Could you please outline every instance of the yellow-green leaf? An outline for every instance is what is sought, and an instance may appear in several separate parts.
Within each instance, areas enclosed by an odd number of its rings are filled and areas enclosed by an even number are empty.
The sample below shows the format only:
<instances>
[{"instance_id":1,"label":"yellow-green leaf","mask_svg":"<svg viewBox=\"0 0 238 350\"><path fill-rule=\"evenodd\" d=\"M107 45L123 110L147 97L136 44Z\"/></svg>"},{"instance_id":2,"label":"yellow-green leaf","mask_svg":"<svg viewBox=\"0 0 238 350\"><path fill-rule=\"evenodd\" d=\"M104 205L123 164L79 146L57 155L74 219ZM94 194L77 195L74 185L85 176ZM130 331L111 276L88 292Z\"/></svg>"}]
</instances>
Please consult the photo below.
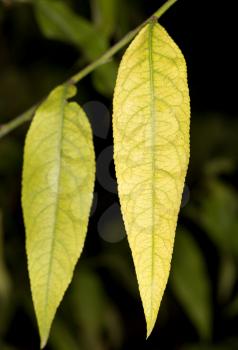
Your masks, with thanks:
<instances>
[{"instance_id":1,"label":"yellow-green leaf","mask_svg":"<svg viewBox=\"0 0 238 350\"><path fill-rule=\"evenodd\" d=\"M68 103L67 99L76 94L76 87L66 85L55 88L45 102L38 109L32 123L26 139L24 155L22 201L26 234L26 245L32 294L41 338L41 347L45 345L48 338L50 327L57 308L72 278L73 270L82 250L85 238L92 199L95 174L95 162L91 128L84 112L75 102Z\"/></svg>"},{"instance_id":2,"label":"yellow-green leaf","mask_svg":"<svg viewBox=\"0 0 238 350\"><path fill-rule=\"evenodd\" d=\"M147 324L147 335L151 334L168 278L177 220L189 157L189 123L190 115L189 98L185 60L180 50L162 27L153 21L144 27L128 48L123 58L119 69L114 98L113 130L114 134L114 155L119 194L122 211L129 242L132 253Z\"/></svg>"}]
</instances>

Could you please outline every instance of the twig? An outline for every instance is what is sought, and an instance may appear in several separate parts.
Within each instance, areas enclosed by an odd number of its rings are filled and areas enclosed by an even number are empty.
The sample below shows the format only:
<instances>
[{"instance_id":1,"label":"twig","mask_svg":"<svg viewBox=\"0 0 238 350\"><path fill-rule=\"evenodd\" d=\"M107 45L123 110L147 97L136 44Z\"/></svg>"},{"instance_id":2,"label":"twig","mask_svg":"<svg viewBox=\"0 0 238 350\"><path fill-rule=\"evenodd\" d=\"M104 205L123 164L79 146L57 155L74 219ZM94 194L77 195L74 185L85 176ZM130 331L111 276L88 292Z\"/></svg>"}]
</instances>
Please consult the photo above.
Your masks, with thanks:
<instances>
[{"instance_id":1,"label":"twig","mask_svg":"<svg viewBox=\"0 0 238 350\"><path fill-rule=\"evenodd\" d=\"M169 0L161 6L153 15L140 25L133 30L127 34L117 43L113 46L101 56L93 62L67 80L65 83L69 83L76 84L86 76L96 69L99 66L106 63L120 50L131 41L142 28L154 17L160 18L177 0ZM27 121L31 119L37 108L41 102L32 107L22 114L16 118L5 124L0 127L0 138L1 138L9 133L13 130Z\"/></svg>"}]
</instances>

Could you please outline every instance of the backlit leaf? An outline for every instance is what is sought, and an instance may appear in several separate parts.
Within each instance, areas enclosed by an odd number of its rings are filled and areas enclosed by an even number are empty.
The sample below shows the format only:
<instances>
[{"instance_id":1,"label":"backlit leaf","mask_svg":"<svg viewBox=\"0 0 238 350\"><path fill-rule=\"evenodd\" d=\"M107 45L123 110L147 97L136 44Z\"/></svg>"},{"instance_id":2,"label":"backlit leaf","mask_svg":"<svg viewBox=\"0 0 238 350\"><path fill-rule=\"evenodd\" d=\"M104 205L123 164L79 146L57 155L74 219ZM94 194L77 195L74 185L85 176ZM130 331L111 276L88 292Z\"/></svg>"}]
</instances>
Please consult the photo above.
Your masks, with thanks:
<instances>
[{"instance_id":1,"label":"backlit leaf","mask_svg":"<svg viewBox=\"0 0 238 350\"><path fill-rule=\"evenodd\" d=\"M67 103L67 99L75 95L76 87L66 85L55 88L45 102L38 109L32 123L26 139L24 157L23 178L22 201L27 240L26 244L28 260L28 264L33 300L38 322L41 338L41 346L44 346L48 338L49 330L57 308L72 278L73 270L82 250L85 238L91 204L95 174L95 163L91 129L88 121L82 109L74 102Z\"/></svg>"},{"instance_id":2,"label":"backlit leaf","mask_svg":"<svg viewBox=\"0 0 238 350\"><path fill-rule=\"evenodd\" d=\"M143 28L127 50L123 58L119 69L114 98L114 108L113 125L115 149L114 154L120 201L127 234L133 257L147 324L147 336L152 331L157 315L161 300L168 278L176 225L189 157L189 126L190 112L185 59L179 49L163 28L158 24L152 22Z\"/></svg>"}]
</instances>

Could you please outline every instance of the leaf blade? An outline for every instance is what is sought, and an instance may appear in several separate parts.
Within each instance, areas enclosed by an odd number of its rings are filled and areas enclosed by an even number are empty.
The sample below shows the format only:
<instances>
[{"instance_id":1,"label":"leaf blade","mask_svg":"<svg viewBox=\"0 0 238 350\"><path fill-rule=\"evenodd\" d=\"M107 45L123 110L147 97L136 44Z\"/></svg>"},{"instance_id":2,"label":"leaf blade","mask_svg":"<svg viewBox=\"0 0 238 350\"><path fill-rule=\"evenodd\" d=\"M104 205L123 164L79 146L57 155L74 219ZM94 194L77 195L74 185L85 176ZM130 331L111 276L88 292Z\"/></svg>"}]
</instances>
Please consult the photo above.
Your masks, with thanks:
<instances>
[{"instance_id":1,"label":"leaf blade","mask_svg":"<svg viewBox=\"0 0 238 350\"><path fill-rule=\"evenodd\" d=\"M58 86L49 96L37 111L30 128L25 142L22 190L22 204L27 237L26 244L28 263L32 294L41 337L41 346L44 347L48 338L49 331L57 308L71 279L75 265L81 253L85 238L91 204L95 172L95 164L91 130L85 114L75 102L68 103L67 99L73 96L77 90L72 86Z\"/></svg>"},{"instance_id":2,"label":"leaf blade","mask_svg":"<svg viewBox=\"0 0 238 350\"><path fill-rule=\"evenodd\" d=\"M87 61L91 62L104 53L109 47L109 40L106 33L83 17L75 13L65 2L58 0L39 0L34 3L35 14L39 26L42 32L47 38L62 41L73 45L82 52ZM92 81L94 86L97 91L107 97L112 95L115 83L117 66L114 60L112 60L105 65L99 66L96 70L92 72ZM108 20L106 25L109 25ZM113 5L112 3L109 7Z\"/></svg>"},{"instance_id":3,"label":"leaf blade","mask_svg":"<svg viewBox=\"0 0 238 350\"><path fill-rule=\"evenodd\" d=\"M98 30L108 38L114 33L117 24L117 20L118 6L119 5L118 0L111 0L110 2L106 0L91 0L91 5L94 21Z\"/></svg>"},{"instance_id":4,"label":"leaf blade","mask_svg":"<svg viewBox=\"0 0 238 350\"><path fill-rule=\"evenodd\" d=\"M100 55L107 49L108 45L107 39L103 35L99 35L97 30L89 21L73 12L69 6L64 1L56 0L40 0L34 3L36 17L40 28L45 36L50 39L54 39L73 44L81 50L89 61L93 60Z\"/></svg>"},{"instance_id":5,"label":"leaf blade","mask_svg":"<svg viewBox=\"0 0 238 350\"><path fill-rule=\"evenodd\" d=\"M114 156L120 201L129 242L132 253L147 325L147 336L151 333L156 319L161 300L168 278L175 231L177 219L189 156L189 99L186 74L186 64L180 50L160 25L152 22L143 28L128 48L123 58L119 69L114 96L113 130L114 138Z\"/></svg>"}]
</instances>

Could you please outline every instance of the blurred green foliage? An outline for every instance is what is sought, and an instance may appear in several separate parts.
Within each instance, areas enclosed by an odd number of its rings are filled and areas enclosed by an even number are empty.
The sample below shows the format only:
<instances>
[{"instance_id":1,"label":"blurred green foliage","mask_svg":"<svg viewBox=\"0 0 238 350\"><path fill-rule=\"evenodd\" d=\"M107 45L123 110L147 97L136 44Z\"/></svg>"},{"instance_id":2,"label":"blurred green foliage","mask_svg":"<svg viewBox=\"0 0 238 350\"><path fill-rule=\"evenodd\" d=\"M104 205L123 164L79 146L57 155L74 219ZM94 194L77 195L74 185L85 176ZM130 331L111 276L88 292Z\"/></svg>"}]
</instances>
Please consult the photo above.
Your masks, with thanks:
<instances>
[{"instance_id":1,"label":"blurred green foliage","mask_svg":"<svg viewBox=\"0 0 238 350\"><path fill-rule=\"evenodd\" d=\"M97 184L96 188L99 198L95 214L91 218L85 251L76 269L73 281L58 312L47 349L60 350L100 350L136 348L141 349L228 350L238 349L238 190L236 186L238 150L237 143L238 123L228 115L208 112L200 114L192 113L191 148L191 159L187 181L190 194L188 203L181 209L172 265L171 275L156 327L150 339L145 343L145 325L138 294L136 279L126 239L114 244L102 241L97 231L97 222L116 196L108 193ZM101 55L115 41L145 18L142 2L119 0L64 1L60 0L3 0L0 5L0 123L4 123L25 110L73 72ZM30 292L24 243L25 238L20 203L21 168L24 138L27 126L26 125L0 141L0 350L27 349L37 349L39 341ZM119 60L115 59L95 71L92 76L79 84L79 102L83 104L89 100L100 100L110 109L117 68ZM111 142L110 135L105 142L95 138L96 149L98 153ZM116 219L111 225L112 231L123 224Z\"/></svg>"},{"instance_id":2,"label":"blurred green foliage","mask_svg":"<svg viewBox=\"0 0 238 350\"><path fill-rule=\"evenodd\" d=\"M238 194L235 189L215 178L209 180L206 186L206 197L200 195L199 204L199 210L196 205L194 207L190 206L190 211L195 220L199 220L199 223L208 234L211 239L217 245L219 249L225 253L230 253L235 256L238 256L238 235L234 235L234 232L238 232L238 200L237 202ZM199 217L198 214L198 209L199 211Z\"/></svg>"},{"instance_id":3,"label":"blurred green foliage","mask_svg":"<svg viewBox=\"0 0 238 350\"><path fill-rule=\"evenodd\" d=\"M61 40L67 43L74 45L84 54L85 58L88 62L92 61L106 51L109 47L109 40L110 36L113 32L113 20L115 16L115 11L114 3L100 1L92 4L94 11L95 25L78 15L76 15L64 1L56 0L37 0L35 3L35 14L42 32L47 38L52 39ZM112 60L103 67L99 67L96 71L92 73L92 80L95 87L99 92L107 96L112 94L115 83L117 67L114 61ZM105 23L107 26L101 24Z\"/></svg>"},{"instance_id":4,"label":"blurred green foliage","mask_svg":"<svg viewBox=\"0 0 238 350\"><path fill-rule=\"evenodd\" d=\"M202 338L206 340L211 338L212 332L212 312L211 291L211 287L205 262L202 253L190 233L185 230L177 230L176 235L176 240L173 259L172 263L171 284L175 295L182 305Z\"/></svg>"}]
</instances>

